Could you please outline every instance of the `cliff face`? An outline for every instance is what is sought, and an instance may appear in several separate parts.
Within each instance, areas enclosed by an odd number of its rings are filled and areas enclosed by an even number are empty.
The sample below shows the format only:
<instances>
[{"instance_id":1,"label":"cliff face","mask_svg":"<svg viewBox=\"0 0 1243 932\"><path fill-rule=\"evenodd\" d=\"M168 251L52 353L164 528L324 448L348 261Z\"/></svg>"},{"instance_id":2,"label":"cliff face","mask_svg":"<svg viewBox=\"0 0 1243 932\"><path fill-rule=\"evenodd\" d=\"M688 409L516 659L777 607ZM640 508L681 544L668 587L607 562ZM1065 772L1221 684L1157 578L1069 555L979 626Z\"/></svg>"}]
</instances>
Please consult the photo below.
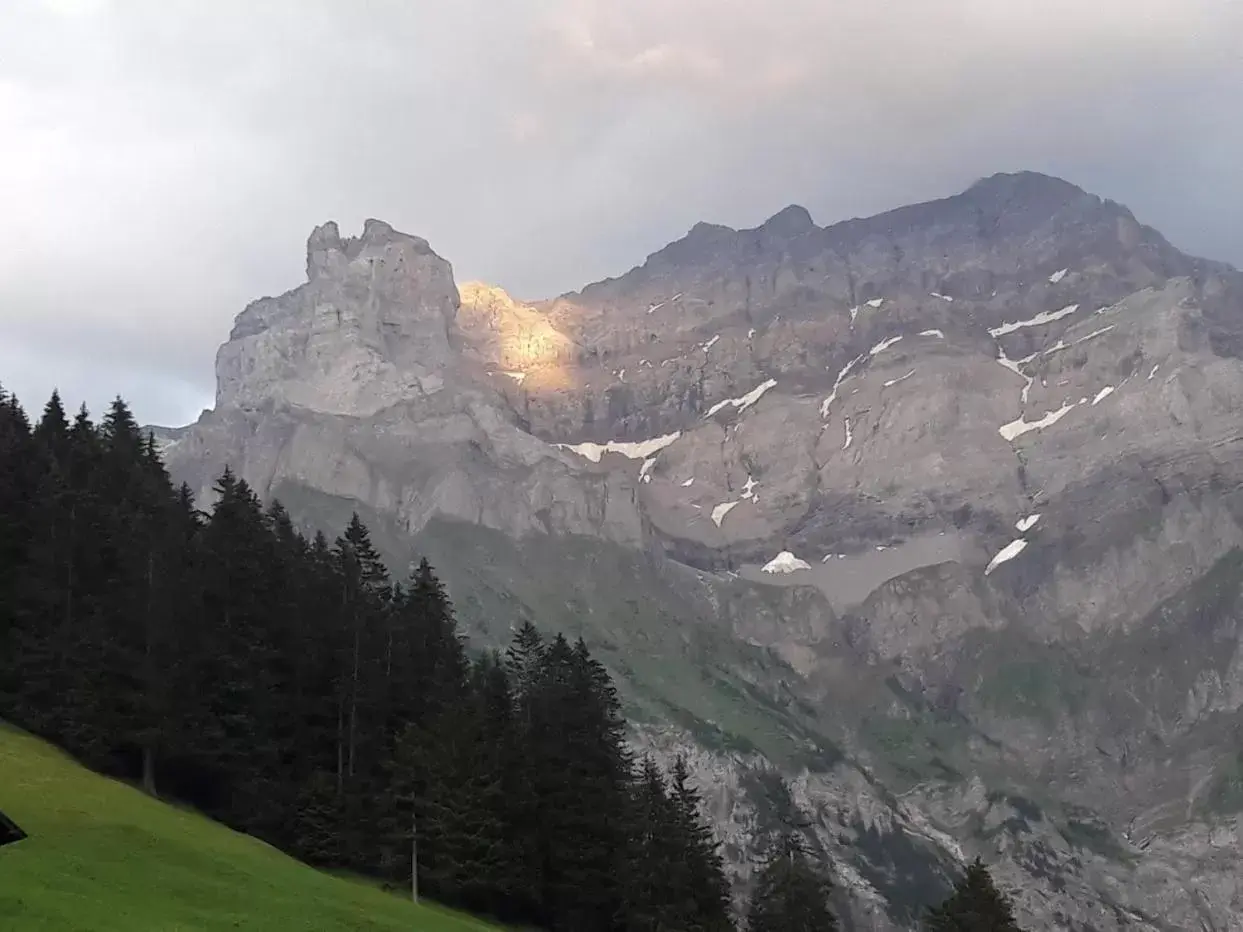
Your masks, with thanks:
<instances>
[{"instance_id":1,"label":"cliff face","mask_svg":"<svg viewBox=\"0 0 1243 932\"><path fill-rule=\"evenodd\" d=\"M357 508L380 530L395 561L425 552L445 575L463 618L481 637L502 638L517 617L584 632L620 678L645 747L693 750L739 875L774 806L796 805L814 817L816 836L837 865L861 928L900 927L966 854L989 852L1038 927L1176 929L1243 925L1243 900L1233 890L1235 811L1243 807L1234 733L1243 706L1238 599L1243 525L1238 415L1243 398L1243 276L1226 266L1184 256L1125 209L1056 179L1025 173L986 178L958 196L823 228L792 206L751 231L701 224L630 272L547 302L523 303L488 285L454 283L450 266L423 241L371 220L356 240L325 224L310 235L305 285L246 307L217 357L217 406L186 430L163 434L170 469L205 498L226 463L263 493L280 495L306 523L333 526ZM774 772L792 778L795 800L773 802Z\"/></svg>"}]
</instances>

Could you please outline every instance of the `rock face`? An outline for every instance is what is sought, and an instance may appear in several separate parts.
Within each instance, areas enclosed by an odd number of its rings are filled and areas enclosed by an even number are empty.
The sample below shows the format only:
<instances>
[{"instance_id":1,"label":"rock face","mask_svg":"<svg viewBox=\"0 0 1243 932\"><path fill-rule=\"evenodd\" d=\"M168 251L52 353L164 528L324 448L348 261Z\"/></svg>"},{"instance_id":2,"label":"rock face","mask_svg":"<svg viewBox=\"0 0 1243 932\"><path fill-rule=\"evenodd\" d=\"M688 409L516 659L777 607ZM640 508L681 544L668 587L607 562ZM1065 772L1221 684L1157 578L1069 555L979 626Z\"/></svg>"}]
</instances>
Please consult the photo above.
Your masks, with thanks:
<instances>
[{"instance_id":1,"label":"rock face","mask_svg":"<svg viewBox=\"0 0 1243 932\"><path fill-rule=\"evenodd\" d=\"M988 177L957 196L822 228L793 206L751 231L701 224L627 274L551 300L525 304L488 285L460 284L426 242L370 220L359 239L344 239L330 222L310 235L305 285L246 307L217 357L218 403L192 427L158 434L171 470L210 502L212 482L226 464L305 521L332 530L355 508L381 532L395 561L426 552L446 577L464 620L482 637L501 638L519 616L584 632L617 674L640 729L635 741L659 753L692 752L740 880L765 823L792 806L809 815L859 928L901 928L946 885L956 862L980 852L995 862L1034 928L1101 929L1243 928L1236 836L1243 797L1238 731L1243 724L1243 456L1243 274L1181 253L1121 206L1044 175Z\"/></svg>"},{"instance_id":2,"label":"rock face","mask_svg":"<svg viewBox=\"0 0 1243 932\"><path fill-rule=\"evenodd\" d=\"M282 296L255 301L238 316L229 340L217 355L217 409L254 408L272 400L327 413L368 418L404 399L428 397L443 387L443 373L453 360L449 336L459 302L449 263L434 254L425 240L395 232L387 224L369 219L360 238L342 239L335 223L327 223L313 231L307 245L307 283Z\"/></svg>"}]
</instances>

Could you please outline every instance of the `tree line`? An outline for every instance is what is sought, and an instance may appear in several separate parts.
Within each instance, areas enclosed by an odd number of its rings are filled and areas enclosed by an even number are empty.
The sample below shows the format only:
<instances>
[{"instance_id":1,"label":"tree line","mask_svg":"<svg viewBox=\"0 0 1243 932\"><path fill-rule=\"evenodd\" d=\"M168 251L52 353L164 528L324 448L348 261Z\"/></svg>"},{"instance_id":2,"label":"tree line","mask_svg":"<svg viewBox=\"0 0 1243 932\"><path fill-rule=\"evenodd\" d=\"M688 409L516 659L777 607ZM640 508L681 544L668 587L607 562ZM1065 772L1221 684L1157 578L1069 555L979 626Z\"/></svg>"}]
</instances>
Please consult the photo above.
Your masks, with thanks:
<instances>
[{"instance_id":1,"label":"tree line","mask_svg":"<svg viewBox=\"0 0 1243 932\"><path fill-rule=\"evenodd\" d=\"M390 576L357 515L336 540L301 534L278 501L265 506L250 487L226 469L209 512L198 511L188 487L174 488L154 445L119 398L97 425L83 408L70 420L56 394L33 425L16 399L0 390L0 717L59 744L94 769L141 783L148 793L173 797L316 866L358 872L468 910L552 930L723 932L734 928L722 859L683 760L664 772L650 759L635 760L625 745L626 726L611 678L585 645L522 623L505 652L468 652L446 591L425 560L400 582ZM770 851L748 911L752 932L837 928L828 905L828 877L791 835Z\"/></svg>"}]
</instances>

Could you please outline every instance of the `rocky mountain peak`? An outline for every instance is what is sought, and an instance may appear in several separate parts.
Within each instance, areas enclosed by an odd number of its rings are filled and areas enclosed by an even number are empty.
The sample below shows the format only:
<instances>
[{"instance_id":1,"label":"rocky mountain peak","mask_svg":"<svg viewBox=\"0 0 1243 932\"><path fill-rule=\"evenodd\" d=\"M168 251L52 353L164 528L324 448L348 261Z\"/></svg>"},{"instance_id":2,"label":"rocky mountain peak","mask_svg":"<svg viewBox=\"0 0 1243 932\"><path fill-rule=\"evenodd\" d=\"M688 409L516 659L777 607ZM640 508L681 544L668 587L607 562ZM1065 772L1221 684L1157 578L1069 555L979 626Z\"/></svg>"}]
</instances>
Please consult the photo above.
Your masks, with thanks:
<instances>
[{"instance_id":1,"label":"rocky mountain peak","mask_svg":"<svg viewBox=\"0 0 1243 932\"><path fill-rule=\"evenodd\" d=\"M481 628L526 616L593 636L654 719L689 723L675 750L697 744L701 770L722 789L719 823L740 853L755 813L737 803L760 767L784 768L816 828L852 897L891 907L912 885L887 873L873 837L926 869L980 850L998 861L1036 928L1243 928L1243 911L1230 903L1238 867L1203 814L1239 777L1234 736L1243 723L1243 466L1237 422L1243 403L1243 280L1230 269L1184 255L1120 206L1046 174L996 174L953 196L820 228L796 205L745 231L705 222L626 273L547 302L523 303L490 284L462 283L424 241L371 220L356 239L325 223L308 239L308 282L245 308L218 359L219 405L190 430L165 436L170 471L196 489L208 488L227 462L260 492L278 495L310 524L364 511L404 560L411 536L452 582L455 601ZM1202 914L1199 888L1208 884L1221 908ZM741 670L747 688L711 682Z\"/></svg>"},{"instance_id":2,"label":"rocky mountain peak","mask_svg":"<svg viewBox=\"0 0 1243 932\"><path fill-rule=\"evenodd\" d=\"M428 375L443 380L443 371L455 358L449 335L460 303L450 264L434 252L424 239L395 231L388 223L368 219L360 237L342 238L335 221L316 226L307 240L307 282L283 295L253 302L238 316L228 343L217 354L217 405L294 404L334 413L367 414L419 393Z\"/></svg>"},{"instance_id":3,"label":"rocky mountain peak","mask_svg":"<svg viewBox=\"0 0 1243 932\"><path fill-rule=\"evenodd\" d=\"M371 218L365 221L362 233L357 237L341 237L337 222L329 221L316 227L307 239L307 271L308 281L323 275L341 275L343 264L355 261L361 258L374 260L385 252L407 254L411 256L436 257L426 239L396 231L389 223Z\"/></svg>"},{"instance_id":4,"label":"rocky mountain peak","mask_svg":"<svg viewBox=\"0 0 1243 932\"><path fill-rule=\"evenodd\" d=\"M1057 177L1034 171L1019 171L1007 173L998 173L979 179L964 191L962 196L979 201L995 201L1005 203L1033 203L1056 207L1087 198L1099 203L1100 199L1069 182Z\"/></svg>"},{"instance_id":5,"label":"rocky mountain peak","mask_svg":"<svg viewBox=\"0 0 1243 932\"><path fill-rule=\"evenodd\" d=\"M801 235L816 229L815 225L810 214L807 209L799 205L790 205L772 216L761 225L760 230L771 235L789 238Z\"/></svg>"}]
</instances>

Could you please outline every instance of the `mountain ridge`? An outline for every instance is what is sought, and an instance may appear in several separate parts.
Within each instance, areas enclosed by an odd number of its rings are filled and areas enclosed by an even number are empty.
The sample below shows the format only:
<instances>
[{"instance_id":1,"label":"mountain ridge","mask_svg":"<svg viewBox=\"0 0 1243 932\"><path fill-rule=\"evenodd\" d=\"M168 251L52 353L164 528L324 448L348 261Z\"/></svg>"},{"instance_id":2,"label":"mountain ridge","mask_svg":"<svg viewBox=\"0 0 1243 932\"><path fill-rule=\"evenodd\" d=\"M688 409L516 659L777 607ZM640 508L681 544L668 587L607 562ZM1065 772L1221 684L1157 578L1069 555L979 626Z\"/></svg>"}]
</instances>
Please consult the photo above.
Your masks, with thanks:
<instances>
[{"instance_id":1,"label":"mountain ridge","mask_svg":"<svg viewBox=\"0 0 1243 932\"><path fill-rule=\"evenodd\" d=\"M1185 256L1122 207L1053 177L1022 172L989 176L954 196L820 228L795 204L748 231L702 223L628 272L544 302L521 302L488 285L459 285L428 243L373 220L353 239L327 223L311 234L306 284L248 306L220 353L218 406L165 447L170 470L209 502L211 484L226 463L264 495L279 495L308 527L359 509L403 565L413 549L434 556L469 627L498 639L507 614L575 629L600 646L633 706L645 710L643 746L694 749L700 778L723 793L718 814L740 883L747 878L748 822L764 812L763 774L774 768L794 779L818 844L851 880L859 928L891 928L903 875L894 854L919 834L918 872L938 874L967 851L990 851L1029 919L1062 928L1180 928L1192 916L1225 927L1243 918L1203 840L1217 831L1190 807L1142 851L1121 834L1213 784L1234 753L1221 736L1243 707L1222 644L1243 658L1235 602L1210 599L1200 582L1234 586L1233 551L1243 546L1243 478L1233 414L1243 402L1243 276L1227 265ZM1215 645L1181 644L1185 695L1159 691L1147 712L1120 701L1163 670L1142 647L1165 623L1204 612ZM1176 792L1184 767L1163 748L1194 748L1195 780ZM1040 794L1037 819L1005 801ZM1208 883L1221 901L1199 907L1194 885ZM1094 665L1109 674L1103 687L1090 684Z\"/></svg>"}]
</instances>

